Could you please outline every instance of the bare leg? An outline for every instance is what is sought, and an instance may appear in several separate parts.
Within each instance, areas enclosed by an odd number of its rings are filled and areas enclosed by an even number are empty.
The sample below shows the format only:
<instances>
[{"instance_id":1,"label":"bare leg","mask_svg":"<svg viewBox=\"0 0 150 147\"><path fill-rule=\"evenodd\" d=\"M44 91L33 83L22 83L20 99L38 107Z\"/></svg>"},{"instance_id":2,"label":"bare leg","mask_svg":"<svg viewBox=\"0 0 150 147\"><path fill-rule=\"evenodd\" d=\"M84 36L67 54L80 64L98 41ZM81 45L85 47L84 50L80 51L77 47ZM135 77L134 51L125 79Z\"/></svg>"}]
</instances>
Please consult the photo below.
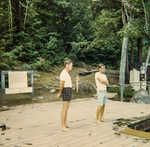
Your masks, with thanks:
<instances>
[{"instance_id":1,"label":"bare leg","mask_svg":"<svg viewBox=\"0 0 150 147\"><path fill-rule=\"evenodd\" d=\"M69 128L67 125L67 116L70 104L70 102L68 100L66 103L66 109L65 122L65 127L68 128Z\"/></svg>"},{"instance_id":2,"label":"bare leg","mask_svg":"<svg viewBox=\"0 0 150 147\"><path fill-rule=\"evenodd\" d=\"M98 123L102 121L103 113L103 106L101 105L99 105L97 109L96 119L97 123Z\"/></svg>"},{"instance_id":3,"label":"bare leg","mask_svg":"<svg viewBox=\"0 0 150 147\"><path fill-rule=\"evenodd\" d=\"M100 115L100 121L103 122L104 122L104 114L105 106L104 104L101 108Z\"/></svg>"},{"instance_id":4,"label":"bare leg","mask_svg":"<svg viewBox=\"0 0 150 147\"><path fill-rule=\"evenodd\" d=\"M100 111L100 106L97 107L96 116L96 121L98 122L99 121Z\"/></svg>"},{"instance_id":5,"label":"bare leg","mask_svg":"<svg viewBox=\"0 0 150 147\"><path fill-rule=\"evenodd\" d=\"M67 115L69 107L70 102L66 101L63 101L62 114L61 116L62 120L62 128L67 128L66 122L67 120Z\"/></svg>"}]
</instances>

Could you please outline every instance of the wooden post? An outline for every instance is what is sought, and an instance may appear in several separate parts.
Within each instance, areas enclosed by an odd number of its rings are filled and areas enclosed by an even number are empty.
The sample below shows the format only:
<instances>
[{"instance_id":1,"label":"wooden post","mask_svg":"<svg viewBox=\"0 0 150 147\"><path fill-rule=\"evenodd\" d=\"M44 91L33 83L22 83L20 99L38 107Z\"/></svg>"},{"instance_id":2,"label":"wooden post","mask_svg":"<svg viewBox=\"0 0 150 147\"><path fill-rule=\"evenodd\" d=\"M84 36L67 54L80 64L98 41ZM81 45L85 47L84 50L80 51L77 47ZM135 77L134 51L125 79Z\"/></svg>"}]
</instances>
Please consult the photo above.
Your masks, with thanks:
<instances>
[{"instance_id":1,"label":"wooden post","mask_svg":"<svg viewBox=\"0 0 150 147\"><path fill-rule=\"evenodd\" d=\"M78 94L79 88L79 75L77 75L76 78L76 91Z\"/></svg>"},{"instance_id":2,"label":"wooden post","mask_svg":"<svg viewBox=\"0 0 150 147\"><path fill-rule=\"evenodd\" d=\"M34 88L33 81L34 77L33 72L32 70L30 74L31 77L30 82L31 82L32 92L32 100L34 96Z\"/></svg>"},{"instance_id":3,"label":"wooden post","mask_svg":"<svg viewBox=\"0 0 150 147\"><path fill-rule=\"evenodd\" d=\"M5 91L5 75L3 71L2 70L1 77L1 83L2 95L2 105L4 103L4 99Z\"/></svg>"}]
</instances>

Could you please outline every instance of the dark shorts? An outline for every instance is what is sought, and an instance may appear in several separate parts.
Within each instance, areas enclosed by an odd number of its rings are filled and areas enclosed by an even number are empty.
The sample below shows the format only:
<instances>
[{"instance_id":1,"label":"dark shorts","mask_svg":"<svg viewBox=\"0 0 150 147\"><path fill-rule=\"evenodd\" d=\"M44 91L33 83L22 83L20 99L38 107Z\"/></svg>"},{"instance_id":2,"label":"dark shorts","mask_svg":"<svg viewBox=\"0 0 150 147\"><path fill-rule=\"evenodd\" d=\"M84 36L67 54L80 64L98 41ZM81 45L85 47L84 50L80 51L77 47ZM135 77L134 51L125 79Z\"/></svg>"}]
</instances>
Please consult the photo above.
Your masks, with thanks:
<instances>
[{"instance_id":1,"label":"dark shorts","mask_svg":"<svg viewBox=\"0 0 150 147\"><path fill-rule=\"evenodd\" d=\"M72 88L68 87L64 88L63 87L62 96L63 101L71 101L72 97Z\"/></svg>"}]
</instances>

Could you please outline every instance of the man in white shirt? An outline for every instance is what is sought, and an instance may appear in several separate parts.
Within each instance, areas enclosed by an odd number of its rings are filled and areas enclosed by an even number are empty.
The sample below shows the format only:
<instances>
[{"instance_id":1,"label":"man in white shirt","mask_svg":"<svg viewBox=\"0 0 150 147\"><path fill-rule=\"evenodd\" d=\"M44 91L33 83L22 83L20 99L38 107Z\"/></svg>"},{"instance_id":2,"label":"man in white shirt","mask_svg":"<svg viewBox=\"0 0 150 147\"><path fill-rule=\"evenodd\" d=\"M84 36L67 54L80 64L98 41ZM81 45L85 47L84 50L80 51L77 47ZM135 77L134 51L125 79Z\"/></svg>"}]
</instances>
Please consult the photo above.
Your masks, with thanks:
<instances>
[{"instance_id":1,"label":"man in white shirt","mask_svg":"<svg viewBox=\"0 0 150 147\"><path fill-rule=\"evenodd\" d=\"M72 61L69 59L68 59L64 61L65 68L63 70L60 75L60 87L58 95L59 99L62 95L63 104L61 116L62 125L62 129L65 131L69 128L66 123L67 119L67 115L71 99L72 99L72 82L71 78L69 74L69 71L73 70L72 69Z\"/></svg>"},{"instance_id":2,"label":"man in white shirt","mask_svg":"<svg viewBox=\"0 0 150 147\"><path fill-rule=\"evenodd\" d=\"M109 84L109 83L105 74L104 75L105 71L105 66L103 64L99 64L98 68L99 70L99 72L95 73L95 79L97 90L97 95L98 103L96 115L96 119L97 123L102 122L104 122L104 118L103 118L105 106L107 97L107 87Z\"/></svg>"}]
</instances>

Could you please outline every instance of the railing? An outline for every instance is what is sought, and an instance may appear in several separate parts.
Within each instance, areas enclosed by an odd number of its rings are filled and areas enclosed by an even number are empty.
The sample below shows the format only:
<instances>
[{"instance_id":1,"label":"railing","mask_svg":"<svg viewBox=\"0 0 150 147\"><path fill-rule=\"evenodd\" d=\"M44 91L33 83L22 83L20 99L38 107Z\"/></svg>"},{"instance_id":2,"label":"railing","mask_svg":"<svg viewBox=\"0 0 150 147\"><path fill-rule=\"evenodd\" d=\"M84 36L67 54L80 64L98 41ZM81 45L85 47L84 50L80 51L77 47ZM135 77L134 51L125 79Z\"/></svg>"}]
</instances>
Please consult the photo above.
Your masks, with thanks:
<instances>
[{"instance_id":1,"label":"railing","mask_svg":"<svg viewBox=\"0 0 150 147\"><path fill-rule=\"evenodd\" d=\"M34 96L34 92L33 77L33 73L35 73L31 70L32 71L2 71L1 74L1 82L2 98L2 103L4 102L5 94L9 94L24 93L32 93L32 97ZM14 77L16 78L10 82L10 79L9 74L12 73L21 73L21 72L26 74L25 79L25 80L18 77ZM20 85L23 80L24 84L23 82L21 87L19 87L15 86L16 83L12 83L15 82L17 81ZM28 82L28 74L30 78L29 83ZM10 86L9 84L11 84L11 88ZM24 78L23 76L22 78ZM7 86L6 84L7 82Z\"/></svg>"}]
</instances>

